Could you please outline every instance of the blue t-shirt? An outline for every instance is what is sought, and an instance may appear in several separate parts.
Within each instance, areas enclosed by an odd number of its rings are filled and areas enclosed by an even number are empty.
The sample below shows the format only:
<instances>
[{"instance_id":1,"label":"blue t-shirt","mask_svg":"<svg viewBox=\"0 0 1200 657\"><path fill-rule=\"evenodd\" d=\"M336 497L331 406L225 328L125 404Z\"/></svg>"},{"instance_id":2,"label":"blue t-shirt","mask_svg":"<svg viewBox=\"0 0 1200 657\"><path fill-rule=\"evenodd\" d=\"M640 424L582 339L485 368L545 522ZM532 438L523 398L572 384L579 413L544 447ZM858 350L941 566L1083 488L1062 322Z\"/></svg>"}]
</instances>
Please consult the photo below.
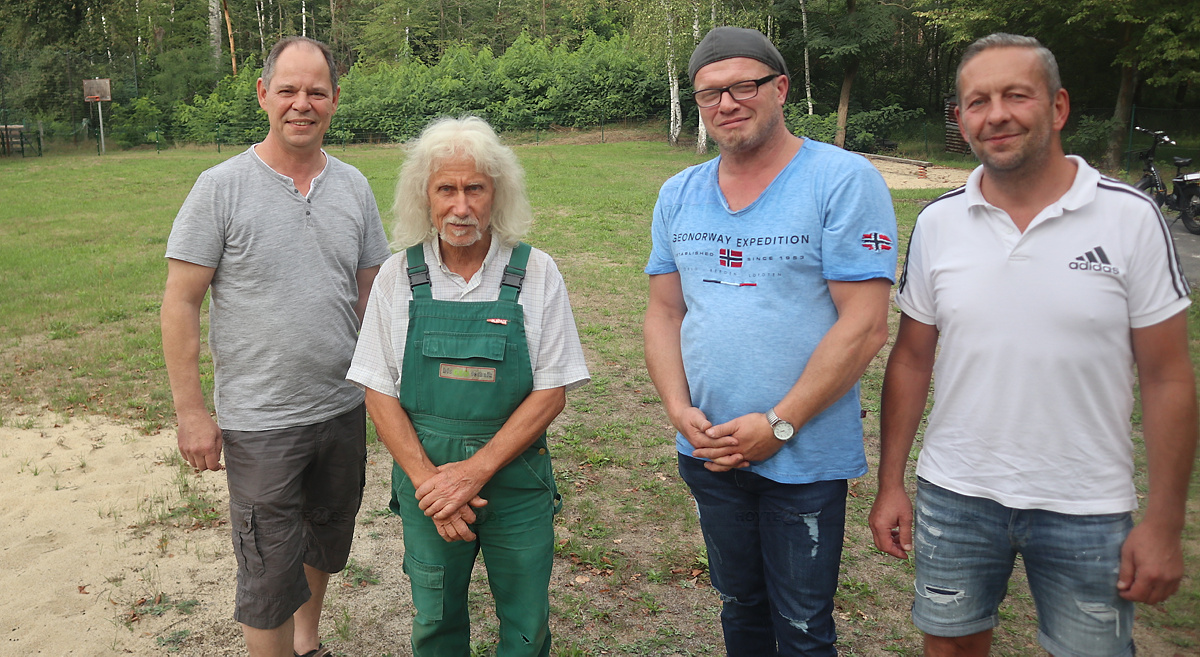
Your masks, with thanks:
<instances>
[{"instance_id":1,"label":"blue t-shirt","mask_svg":"<svg viewBox=\"0 0 1200 657\"><path fill-rule=\"evenodd\" d=\"M687 310L681 329L682 356L693 405L701 409L715 425L752 412L765 412L784 397L801 375L815 347L838 318L826 281L895 280L897 257L896 224L890 195L878 171L864 158L807 138L798 153L753 203L740 211L731 211L717 183L719 158L684 170L663 184L654 212L652 229L653 247L645 273L652 275L679 272ZM781 483L801 483L858 477L867 472L860 415L859 390L858 385L801 428L773 458L751 464L750 471ZM694 448L677 433L677 451L690 456Z\"/></svg>"}]
</instances>

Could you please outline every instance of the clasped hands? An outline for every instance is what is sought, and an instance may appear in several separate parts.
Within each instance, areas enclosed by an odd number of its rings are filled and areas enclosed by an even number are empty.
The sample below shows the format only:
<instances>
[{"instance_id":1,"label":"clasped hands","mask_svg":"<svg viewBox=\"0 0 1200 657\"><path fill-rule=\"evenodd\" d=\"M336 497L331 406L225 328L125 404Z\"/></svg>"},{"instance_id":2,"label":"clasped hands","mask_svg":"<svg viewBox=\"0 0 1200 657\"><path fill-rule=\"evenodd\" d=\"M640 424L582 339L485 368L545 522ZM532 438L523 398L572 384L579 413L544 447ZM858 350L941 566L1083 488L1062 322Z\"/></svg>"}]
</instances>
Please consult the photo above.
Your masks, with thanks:
<instances>
[{"instance_id":1,"label":"clasped hands","mask_svg":"<svg viewBox=\"0 0 1200 657\"><path fill-rule=\"evenodd\" d=\"M419 502L418 506L433 522L440 536L447 542L475 540L476 536L469 527L477 518L475 510L489 503L478 495L486 481L465 460L437 466L436 471L417 486L415 496Z\"/></svg>"},{"instance_id":2,"label":"clasped hands","mask_svg":"<svg viewBox=\"0 0 1200 657\"><path fill-rule=\"evenodd\" d=\"M720 425L713 425L701 410L695 407L687 407L680 415L675 425L694 448L692 456L708 460L704 465L709 471L722 472L749 466L751 461L763 461L774 455L785 444L774 436L773 430L764 413L752 413L741 416Z\"/></svg>"}]
</instances>

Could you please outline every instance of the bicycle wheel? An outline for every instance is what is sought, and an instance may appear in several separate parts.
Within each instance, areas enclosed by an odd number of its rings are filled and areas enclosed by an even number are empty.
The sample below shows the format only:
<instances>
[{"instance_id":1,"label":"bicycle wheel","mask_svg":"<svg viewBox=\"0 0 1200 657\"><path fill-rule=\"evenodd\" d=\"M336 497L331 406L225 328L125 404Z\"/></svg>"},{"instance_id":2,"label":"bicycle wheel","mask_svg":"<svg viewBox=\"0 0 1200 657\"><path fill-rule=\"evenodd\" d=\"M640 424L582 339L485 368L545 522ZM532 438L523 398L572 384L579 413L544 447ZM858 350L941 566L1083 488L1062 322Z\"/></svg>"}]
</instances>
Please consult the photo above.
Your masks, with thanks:
<instances>
[{"instance_id":1,"label":"bicycle wheel","mask_svg":"<svg viewBox=\"0 0 1200 657\"><path fill-rule=\"evenodd\" d=\"M1185 189L1181 192L1180 209L1180 218L1186 229L1193 234L1200 234L1200 189L1193 186Z\"/></svg>"}]
</instances>

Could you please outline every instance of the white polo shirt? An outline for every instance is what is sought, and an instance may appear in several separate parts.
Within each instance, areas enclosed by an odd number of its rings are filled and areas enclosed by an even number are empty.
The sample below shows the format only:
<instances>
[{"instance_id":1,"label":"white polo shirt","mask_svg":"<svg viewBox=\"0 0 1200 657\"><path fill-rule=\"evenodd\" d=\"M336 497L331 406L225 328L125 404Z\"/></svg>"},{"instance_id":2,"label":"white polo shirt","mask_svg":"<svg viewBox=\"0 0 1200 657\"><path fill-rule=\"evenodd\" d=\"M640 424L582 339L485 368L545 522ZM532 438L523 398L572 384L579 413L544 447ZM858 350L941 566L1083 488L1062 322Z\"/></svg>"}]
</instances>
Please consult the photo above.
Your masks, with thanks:
<instances>
[{"instance_id":1,"label":"white polo shirt","mask_svg":"<svg viewBox=\"0 0 1200 657\"><path fill-rule=\"evenodd\" d=\"M1045 509L1068 514L1118 513L1136 510L1130 420L1133 404L1134 363L1129 329L1155 325L1189 306L1189 287L1181 271L1167 225L1151 200L1128 185L1100 175L1080 158L1071 156L1079 169L1070 191L1036 217L1022 234L1005 212L987 203L979 188L983 167L975 169L965 186L936 199L918 216L897 295L897 306L911 318L940 329L940 352L934 367L934 402L917 468L919 477L961 494L988 498L1010 507Z\"/></svg>"}]
</instances>

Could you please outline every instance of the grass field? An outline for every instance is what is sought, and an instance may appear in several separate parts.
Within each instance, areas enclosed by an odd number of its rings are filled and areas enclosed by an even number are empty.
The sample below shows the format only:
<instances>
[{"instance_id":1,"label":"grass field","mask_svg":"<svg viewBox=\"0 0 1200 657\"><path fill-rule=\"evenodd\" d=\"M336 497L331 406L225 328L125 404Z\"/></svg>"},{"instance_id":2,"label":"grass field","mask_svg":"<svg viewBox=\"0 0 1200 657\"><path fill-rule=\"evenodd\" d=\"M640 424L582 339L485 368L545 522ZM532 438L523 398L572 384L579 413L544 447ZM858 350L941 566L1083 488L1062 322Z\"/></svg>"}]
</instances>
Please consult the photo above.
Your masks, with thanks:
<instances>
[{"instance_id":1,"label":"grass field","mask_svg":"<svg viewBox=\"0 0 1200 657\"><path fill-rule=\"evenodd\" d=\"M568 408L550 431L557 475L567 508L557 521L557 555L583 576L603 579L624 597L620 605L574 590L552 592L557 630L555 654L710 654L719 650L718 601L707 589L706 558L689 497L675 470L671 431L644 366L640 331L648 284L642 271L649 249L649 214L662 181L700 158L655 142L519 145L538 222L528 241L554 255L567 282L594 381L569 395ZM0 160L0 322L0 430L38 414L101 414L117 417L150 432L173 426L174 419L160 345L158 311L166 270L163 253L174 214L199 173L241 150L182 149ZM864 378L863 405L867 412L867 449L873 473L852 483L837 612L843 654L919 654L920 639L906 615L912 594L910 565L876 553L865 524L874 489L873 465L878 455L878 398L886 347ZM1139 611L1140 636L1167 654L1200 652L1200 484L1192 484L1186 540L1188 577L1180 594L1164 605ZM1036 654L1035 613L1021 574L1014 582L996 638L996 654ZM388 209L402 150L393 146L353 146L329 151L360 169L371 183L381 208ZM900 225L901 254L919 208L937 192L907 190L893 194ZM1200 355L1200 310L1192 306L1193 361ZM211 385L211 362L201 365L207 385ZM484 626L479 641L485 647L491 630Z\"/></svg>"}]
</instances>

